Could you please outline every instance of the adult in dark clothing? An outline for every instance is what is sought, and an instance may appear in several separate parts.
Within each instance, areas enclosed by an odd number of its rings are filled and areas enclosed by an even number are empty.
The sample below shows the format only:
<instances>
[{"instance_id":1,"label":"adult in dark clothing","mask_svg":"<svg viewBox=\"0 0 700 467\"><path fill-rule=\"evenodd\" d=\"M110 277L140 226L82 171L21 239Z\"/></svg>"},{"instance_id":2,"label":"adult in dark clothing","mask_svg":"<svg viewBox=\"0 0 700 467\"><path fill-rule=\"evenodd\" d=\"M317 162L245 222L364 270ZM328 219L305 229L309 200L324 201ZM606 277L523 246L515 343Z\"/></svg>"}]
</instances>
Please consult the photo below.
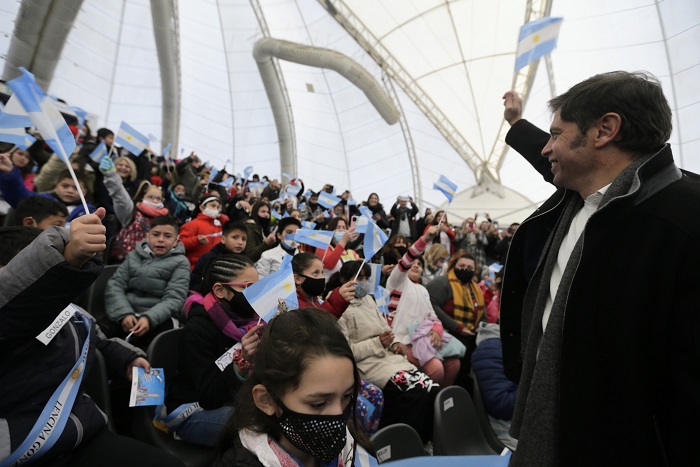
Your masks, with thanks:
<instances>
[{"instance_id":1,"label":"adult in dark clothing","mask_svg":"<svg viewBox=\"0 0 700 467\"><path fill-rule=\"evenodd\" d=\"M100 350L114 379L130 375L133 366L151 369L143 353L119 339L108 340L92 318L83 310L70 304L71 300L91 284L102 270L102 263L94 254L105 250L105 228L100 224L105 212L102 207L94 213L83 216L71 222L70 239L66 229L52 227L41 233L38 229L13 227L0 233L0 287L0 350L3 356L0 365L0 464L27 461L56 466L85 465L183 466L179 460L139 441L117 435L106 428L107 417L82 389L94 362L96 349ZM48 406L50 413L41 414Z\"/></svg>"},{"instance_id":2,"label":"adult in dark clothing","mask_svg":"<svg viewBox=\"0 0 700 467\"><path fill-rule=\"evenodd\" d=\"M513 223L505 230L503 234L503 238L497 243L495 251L496 255L496 259L499 263L503 264L506 260L507 255L513 235L517 229L520 224L518 223Z\"/></svg>"},{"instance_id":3,"label":"adult in dark clothing","mask_svg":"<svg viewBox=\"0 0 700 467\"><path fill-rule=\"evenodd\" d=\"M383 208L383 205L379 201L379 196L375 193L371 193L368 198L366 202L363 203L363 205L369 208L372 213L372 217L375 222L380 229L384 230L390 228L389 220Z\"/></svg>"},{"instance_id":4,"label":"adult in dark clothing","mask_svg":"<svg viewBox=\"0 0 700 467\"><path fill-rule=\"evenodd\" d=\"M266 198L271 202L271 201L275 200L280 197L280 185L278 179L273 179L265 189L261 192L261 197Z\"/></svg>"},{"instance_id":5,"label":"adult in dark clothing","mask_svg":"<svg viewBox=\"0 0 700 467\"><path fill-rule=\"evenodd\" d=\"M269 203L263 201L259 201L253 205L250 218L244 223L248 229L248 236L245 250L245 254L254 262L258 261L263 252L274 247L277 241L275 231L270 232L270 207Z\"/></svg>"},{"instance_id":6,"label":"adult in dark clothing","mask_svg":"<svg viewBox=\"0 0 700 467\"><path fill-rule=\"evenodd\" d=\"M193 152L186 158L176 164L176 170L178 178L178 182L183 184L186 189L185 201L194 202L199 198L198 192L199 184L199 174L204 166L202 162Z\"/></svg>"},{"instance_id":7,"label":"adult in dark clothing","mask_svg":"<svg viewBox=\"0 0 700 467\"><path fill-rule=\"evenodd\" d=\"M399 196L396 203L392 207L390 212L393 219L391 234L390 236L396 235L400 235L410 239L413 243L419 237L416 229L415 216L419 213L418 208L410 197L404 196Z\"/></svg>"},{"instance_id":8,"label":"adult in dark clothing","mask_svg":"<svg viewBox=\"0 0 700 467\"><path fill-rule=\"evenodd\" d=\"M428 218L432 213L432 212L431 208L427 208L426 207L424 216L420 218L416 221L416 224L417 232L423 232L427 226L426 222L426 218Z\"/></svg>"},{"instance_id":9,"label":"adult in dark clothing","mask_svg":"<svg viewBox=\"0 0 700 467\"><path fill-rule=\"evenodd\" d=\"M520 386L510 433L520 441L511 461L512 465L690 465L697 463L695 443L700 434L698 423L687 423L700 417L700 354L697 298L700 228L696 207L700 201L700 176L677 168L668 143L672 125L671 111L658 81L645 73L615 72L596 75L549 102L554 115L550 136L521 118L522 102L515 92L505 93L505 119L512 125L505 141L525 157L558 190L520 226L512 240L505 268L501 298L501 333L506 374ZM618 235L619 228L643 229L643 235ZM656 273L662 257L664 274ZM591 449L591 436L595 437L595 449Z\"/></svg>"}]
</instances>

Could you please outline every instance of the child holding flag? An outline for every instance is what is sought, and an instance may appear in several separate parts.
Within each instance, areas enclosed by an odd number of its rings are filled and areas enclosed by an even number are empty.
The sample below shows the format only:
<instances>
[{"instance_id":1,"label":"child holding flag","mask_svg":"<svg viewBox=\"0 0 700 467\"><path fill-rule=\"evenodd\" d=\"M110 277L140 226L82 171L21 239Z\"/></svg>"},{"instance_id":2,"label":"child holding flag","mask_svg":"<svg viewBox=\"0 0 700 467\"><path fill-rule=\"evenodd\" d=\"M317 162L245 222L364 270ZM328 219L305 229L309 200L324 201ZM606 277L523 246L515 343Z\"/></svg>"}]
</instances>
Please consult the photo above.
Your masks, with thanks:
<instances>
[{"instance_id":1,"label":"child holding flag","mask_svg":"<svg viewBox=\"0 0 700 467\"><path fill-rule=\"evenodd\" d=\"M355 295L354 281L349 282L331 291L324 302L319 298L323 296L326 285L326 281L323 274L323 264L319 258L310 253L299 253L293 257L292 263L299 305L300 308L311 307L321 308L336 317L340 318Z\"/></svg>"},{"instance_id":2,"label":"child holding flag","mask_svg":"<svg viewBox=\"0 0 700 467\"><path fill-rule=\"evenodd\" d=\"M182 226L180 237L185 247L187 253L187 257L190 262L190 270L194 269L194 267L199 257L208 252L220 242L223 230L222 227L229 219L225 214L221 214L221 203L218 197L209 195L205 195L200 199L199 208L199 212L195 218Z\"/></svg>"},{"instance_id":3,"label":"child holding flag","mask_svg":"<svg viewBox=\"0 0 700 467\"><path fill-rule=\"evenodd\" d=\"M191 443L210 446L215 446L221 431L231 415L234 399L248 374L250 362L259 342L258 332L262 326L257 326L258 316L242 292L258 280L258 275L251 260L242 255L233 254L216 257L206 269L201 287L201 294L195 293L188 298L185 304L186 323L184 328L182 345L184 357L180 367L167 388L165 404L156 410L158 427L176 434L178 438ZM176 413L190 413L185 419L178 419ZM234 353L232 349L238 342L242 349Z\"/></svg>"},{"instance_id":4,"label":"child holding flag","mask_svg":"<svg viewBox=\"0 0 700 467\"><path fill-rule=\"evenodd\" d=\"M323 275L327 280L334 273L338 271L344 262L361 259L359 255L352 249L346 248L348 244L356 240L359 235L355 230L354 226L348 228L344 217L335 217L328 222L327 229L334 232L330 245L334 247L327 250L316 248L316 255L322 259L324 268Z\"/></svg>"}]
</instances>

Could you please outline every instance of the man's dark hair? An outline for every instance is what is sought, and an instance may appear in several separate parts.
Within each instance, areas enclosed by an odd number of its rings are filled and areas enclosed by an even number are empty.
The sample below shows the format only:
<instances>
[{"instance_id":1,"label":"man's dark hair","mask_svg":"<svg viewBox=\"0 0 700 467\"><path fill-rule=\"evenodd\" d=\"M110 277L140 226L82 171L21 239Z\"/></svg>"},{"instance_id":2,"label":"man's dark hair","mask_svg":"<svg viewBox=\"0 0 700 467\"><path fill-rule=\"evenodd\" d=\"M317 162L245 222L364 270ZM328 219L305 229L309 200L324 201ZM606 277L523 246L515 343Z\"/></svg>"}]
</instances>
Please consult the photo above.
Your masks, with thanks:
<instances>
[{"instance_id":1,"label":"man's dark hair","mask_svg":"<svg viewBox=\"0 0 700 467\"><path fill-rule=\"evenodd\" d=\"M672 113L659 82L653 75L645 72L635 72L616 71L596 75L575 85L563 94L550 100L548 104L552 112L560 112L561 120L576 123L581 134L585 133L597 119L610 112L618 114L622 120L620 132L615 142L619 148L639 154L647 154L660 149L670 138L672 127Z\"/></svg>"},{"instance_id":2,"label":"man's dark hair","mask_svg":"<svg viewBox=\"0 0 700 467\"><path fill-rule=\"evenodd\" d=\"M222 234L225 238L231 231L237 230L242 232L248 235L249 231L246 225L242 222L231 221L227 221L223 226L222 230Z\"/></svg>"},{"instance_id":3,"label":"man's dark hair","mask_svg":"<svg viewBox=\"0 0 700 467\"><path fill-rule=\"evenodd\" d=\"M99 128L97 132L97 138L101 140L104 140L107 136L114 135L113 131L112 131L107 128Z\"/></svg>"},{"instance_id":4,"label":"man's dark hair","mask_svg":"<svg viewBox=\"0 0 700 467\"><path fill-rule=\"evenodd\" d=\"M14 214L16 224L21 226L23 218L32 217L38 224L49 216L56 215L61 215L68 218L68 212L66 206L62 204L55 199L41 196L31 196L23 200L18 204Z\"/></svg>"},{"instance_id":5,"label":"man's dark hair","mask_svg":"<svg viewBox=\"0 0 700 467\"><path fill-rule=\"evenodd\" d=\"M301 224L300 220L290 216L290 217L283 218L277 221L277 233L282 235L284 230L290 225L295 225L301 229Z\"/></svg>"},{"instance_id":6,"label":"man's dark hair","mask_svg":"<svg viewBox=\"0 0 700 467\"><path fill-rule=\"evenodd\" d=\"M23 249L31 243L38 235L42 233L42 230L34 227L27 227L16 226L12 227L4 227L0 228L0 266L5 266Z\"/></svg>"},{"instance_id":7,"label":"man's dark hair","mask_svg":"<svg viewBox=\"0 0 700 467\"><path fill-rule=\"evenodd\" d=\"M168 215L163 215L161 216L156 216L151 220L150 225L149 231L155 227L167 225L172 226L175 230L175 234L179 233L179 227L177 219L175 217Z\"/></svg>"}]
</instances>

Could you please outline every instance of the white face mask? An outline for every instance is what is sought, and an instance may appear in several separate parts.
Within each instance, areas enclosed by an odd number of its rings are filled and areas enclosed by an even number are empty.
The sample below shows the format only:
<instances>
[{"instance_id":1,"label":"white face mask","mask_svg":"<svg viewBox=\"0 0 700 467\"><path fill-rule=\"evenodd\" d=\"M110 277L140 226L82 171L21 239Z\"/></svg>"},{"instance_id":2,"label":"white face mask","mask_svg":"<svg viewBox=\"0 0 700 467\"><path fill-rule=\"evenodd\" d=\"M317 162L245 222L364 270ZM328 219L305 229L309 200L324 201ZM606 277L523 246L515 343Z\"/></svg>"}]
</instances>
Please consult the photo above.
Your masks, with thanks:
<instances>
[{"instance_id":1,"label":"white face mask","mask_svg":"<svg viewBox=\"0 0 700 467\"><path fill-rule=\"evenodd\" d=\"M155 209L162 209L164 206L163 202L155 203L144 199L143 202L146 205Z\"/></svg>"},{"instance_id":2,"label":"white face mask","mask_svg":"<svg viewBox=\"0 0 700 467\"><path fill-rule=\"evenodd\" d=\"M220 213L221 212L217 209L213 208L206 208L201 212L205 215L211 218L215 219L219 217Z\"/></svg>"}]
</instances>

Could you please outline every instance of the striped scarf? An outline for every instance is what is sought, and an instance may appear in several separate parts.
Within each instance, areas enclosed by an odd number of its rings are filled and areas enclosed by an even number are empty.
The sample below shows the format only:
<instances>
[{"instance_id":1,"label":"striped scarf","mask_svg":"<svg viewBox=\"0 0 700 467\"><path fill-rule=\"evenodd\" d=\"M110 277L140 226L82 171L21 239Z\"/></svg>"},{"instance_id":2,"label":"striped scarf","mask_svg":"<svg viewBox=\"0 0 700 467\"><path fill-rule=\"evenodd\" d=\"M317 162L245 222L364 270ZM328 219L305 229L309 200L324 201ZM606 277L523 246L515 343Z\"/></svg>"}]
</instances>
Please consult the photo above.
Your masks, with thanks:
<instances>
[{"instance_id":1,"label":"striped scarf","mask_svg":"<svg viewBox=\"0 0 700 467\"><path fill-rule=\"evenodd\" d=\"M469 331L473 331L483 315L484 311L484 299L478 284L472 280L467 284L462 283L455 275L454 270L450 270L448 274L448 279L451 287L454 307L454 319L465 326Z\"/></svg>"}]
</instances>

